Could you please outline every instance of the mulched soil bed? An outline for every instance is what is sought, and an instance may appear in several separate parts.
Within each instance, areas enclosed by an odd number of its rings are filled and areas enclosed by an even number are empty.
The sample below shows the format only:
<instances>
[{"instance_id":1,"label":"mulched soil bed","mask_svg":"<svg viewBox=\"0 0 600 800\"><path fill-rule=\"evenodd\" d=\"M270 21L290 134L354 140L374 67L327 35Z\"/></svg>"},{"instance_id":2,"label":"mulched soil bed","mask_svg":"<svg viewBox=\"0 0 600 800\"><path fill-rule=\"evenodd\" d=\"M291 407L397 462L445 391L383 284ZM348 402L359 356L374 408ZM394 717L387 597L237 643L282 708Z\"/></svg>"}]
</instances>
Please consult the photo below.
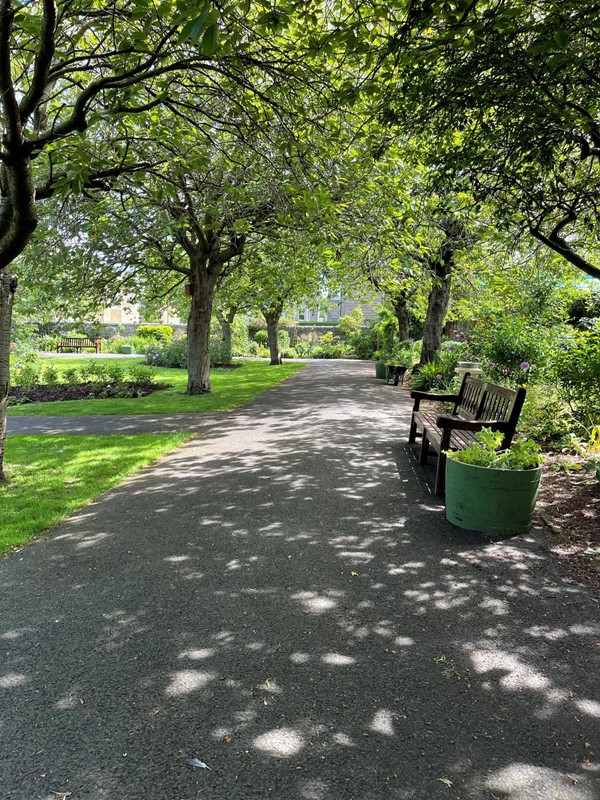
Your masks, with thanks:
<instances>
[{"instance_id":1,"label":"mulched soil bed","mask_svg":"<svg viewBox=\"0 0 600 800\"><path fill-rule=\"evenodd\" d=\"M49 402L112 397L129 395L125 394L120 394L115 390L113 394L106 384L81 383L73 386L60 384L56 385L42 385L26 389L18 387L12 387L9 392L9 396L21 401L26 397L28 402ZM142 382L129 382L119 385L123 390L135 392L134 396L146 396L159 390L169 388L169 384L165 384Z\"/></svg>"},{"instance_id":2,"label":"mulched soil bed","mask_svg":"<svg viewBox=\"0 0 600 800\"><path fill-rule=\"evenodd\" d=\"M578 463L583 467L584 461L572 455L549 454L546 460L535 514L551 529L553 536L550 546L553 553L581 577L587 580L600 595L600 556L584 552L590 549L600 548L600 483L593 473L587 473L582 470L565 472L564 467Z\"/></svg>"}]
</instances>

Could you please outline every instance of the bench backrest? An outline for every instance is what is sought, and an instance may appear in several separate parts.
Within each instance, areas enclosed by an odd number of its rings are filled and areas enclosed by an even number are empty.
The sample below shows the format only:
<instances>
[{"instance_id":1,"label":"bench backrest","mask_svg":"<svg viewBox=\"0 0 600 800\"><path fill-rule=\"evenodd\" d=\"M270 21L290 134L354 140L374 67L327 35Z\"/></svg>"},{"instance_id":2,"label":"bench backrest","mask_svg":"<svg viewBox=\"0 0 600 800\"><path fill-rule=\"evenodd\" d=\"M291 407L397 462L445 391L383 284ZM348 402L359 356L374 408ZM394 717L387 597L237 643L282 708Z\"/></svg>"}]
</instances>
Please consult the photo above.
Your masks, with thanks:
<instances>
[{"instance_id":1,"label":"bench backrest","mask_svg":"<svg viewBox=\"0 0 600 800\"><path fill-rule=\"evenodd\" d=\"M77 346L82 345L95 346L99 340L95 338L77 337L63 337L59 343L65 346Z\"/></svg>"},{"instance_id":2,"label":"bench backrest","mask_svg":"<svg viewBox=\"0 0 600 800\"><path fill-rule=\"evenodd\" d=\"M452 413L465 419L472 420L493 420L505 423L503 448L510 446L523 405L526 393L524 386L514 390L475 378L466 373L460 388L458 397Z\"/></svg>"},{"instance_id":3,"label":"bench backrest","mask_svg":"<svg viewBox=\"0 0 600 800\"><path fill-rule=\"evenodd\" d=\"M485 382L473 377L467 372L464 376L452 414L470 420L480 419L479 412L484 396L486 386Z\"/></svg>"}]
</instances>

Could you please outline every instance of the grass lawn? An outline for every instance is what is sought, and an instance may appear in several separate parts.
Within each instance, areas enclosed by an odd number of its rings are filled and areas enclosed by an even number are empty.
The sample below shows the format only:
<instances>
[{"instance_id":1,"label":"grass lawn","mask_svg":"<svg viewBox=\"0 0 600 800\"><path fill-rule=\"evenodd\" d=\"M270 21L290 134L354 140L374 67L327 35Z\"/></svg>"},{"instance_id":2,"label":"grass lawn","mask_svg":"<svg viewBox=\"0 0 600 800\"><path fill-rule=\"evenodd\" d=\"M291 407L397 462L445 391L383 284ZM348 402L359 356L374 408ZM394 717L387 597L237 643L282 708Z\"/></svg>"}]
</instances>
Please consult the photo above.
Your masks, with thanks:
<instances>
[{"instance_id":1,"label":"grass lawn","mask_svg":"<svg viewBox=\"0 0 600 800\"><path fill-rule=\"evenodd\" d=\"M90 502L103 492L181 444L187 438L182 434L145 434L132 436L71 436L9 436L6 443L5 465L9 482L0 488L0 555L24 543L42 531L56 524L76 510Z\"/></svg>"},{"instance_id":2,"label":"grass lawn","mask_svg":"<svg viewBox=\"0 0 600 800\"><path fill-rule=\"evenodd\" d=\"M159 391L142 398L112 398L29 404L9 407L8 412L11 416L109 415L126 414L148 414L228 411L245 404L256 396L304 367L304 363L290 362L277 366L271 366L265 361L246 361L236 370L218 369L211 370L212 393L193 397L184 395L187 383L187 374L184 370L153 367L157 382L171 384L171 388ZM67 358L45 358L44 363L51 362L59 371L80 366L95 358L88 356L75 356ZM102 359L102 363L117 363L121 366L143 363L141 359Z\"/></svg>"}]
</instances>

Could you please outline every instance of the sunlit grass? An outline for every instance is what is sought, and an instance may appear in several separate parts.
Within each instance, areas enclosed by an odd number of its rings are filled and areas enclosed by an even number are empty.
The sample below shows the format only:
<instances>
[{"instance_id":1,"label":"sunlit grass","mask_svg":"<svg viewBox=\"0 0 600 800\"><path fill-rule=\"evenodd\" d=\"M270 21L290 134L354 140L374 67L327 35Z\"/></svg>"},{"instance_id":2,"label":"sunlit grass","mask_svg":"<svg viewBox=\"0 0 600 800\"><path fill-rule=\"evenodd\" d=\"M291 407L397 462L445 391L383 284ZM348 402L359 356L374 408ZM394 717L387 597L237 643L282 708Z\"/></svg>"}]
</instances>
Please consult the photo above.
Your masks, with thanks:
<instances>
[{"instance_id":1,"label":"sunlit grass","mask_svg":"<svg viewBox=\"0 0 600 800\"><path fill-rule=\"evenodd\" d=\"M103 492L181 444L187 438L182 434L146 434L131 436L8 436L4 461L9 483L0 486L0 553L4 553L28 541L42 531L56 524L79 508L90 502Z\"/></svg>"},{"instance_id":2,"label":"sunlit grass","mask_svg":"<svg viewBox=\"0 0 600 800\"><path fill-rule=\"evenodd\" d=\"M206 412L228 411L243 405L261 393L303 368L305 364L297 362L290 362L277 366L271 366L265 361L243 361L237 370L217 369L211 371L212 393L191 397L184 395L187 383L187 372L183 370L153 367L156 382L172 384L169 389L158 391L141 398L117 398L82 400L46 403L33 403L9 408L9 415L14 416L103 415ZM60 371L74 367L78 368L95 358L87 356L74 356L67 358L45 358L44 363L49 362ZM143 363L141 359L102 359L102 363L115 363L122 367Z\"/></svg>"}]
</instances>

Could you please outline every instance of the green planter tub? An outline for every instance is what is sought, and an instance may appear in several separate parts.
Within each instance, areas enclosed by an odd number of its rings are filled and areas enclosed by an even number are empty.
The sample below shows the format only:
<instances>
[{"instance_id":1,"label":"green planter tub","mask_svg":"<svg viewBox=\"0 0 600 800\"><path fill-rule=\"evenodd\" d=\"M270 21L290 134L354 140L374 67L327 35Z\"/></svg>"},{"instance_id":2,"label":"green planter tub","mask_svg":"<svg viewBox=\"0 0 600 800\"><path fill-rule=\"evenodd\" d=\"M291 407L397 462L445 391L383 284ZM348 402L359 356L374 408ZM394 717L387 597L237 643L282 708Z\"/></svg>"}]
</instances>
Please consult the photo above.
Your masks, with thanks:
<instances>
[{"instance_id":1,"label":"green planter tub","mask_svg":"<svg viewBox=\"0 0 600 800\"><path fill-rule=\"evenodd\" d=\"M387 366L385 361L376 361L375 364L375 378L385 379L387 374Z\"/></svg>"},{"instance_id":2,"label":"green planter tub","mask_svg":"<svg viewBox=\"0 0 600 800\"><path fill-rule=\"evenodd\" d=\"M512 535L525 533L530 526L538 493L541 475L541 467L527 470L502 470L465 464L448 458L446 465L446 518L453 524L464 529L502 535Z\"/></svg>"}]
</instances>

